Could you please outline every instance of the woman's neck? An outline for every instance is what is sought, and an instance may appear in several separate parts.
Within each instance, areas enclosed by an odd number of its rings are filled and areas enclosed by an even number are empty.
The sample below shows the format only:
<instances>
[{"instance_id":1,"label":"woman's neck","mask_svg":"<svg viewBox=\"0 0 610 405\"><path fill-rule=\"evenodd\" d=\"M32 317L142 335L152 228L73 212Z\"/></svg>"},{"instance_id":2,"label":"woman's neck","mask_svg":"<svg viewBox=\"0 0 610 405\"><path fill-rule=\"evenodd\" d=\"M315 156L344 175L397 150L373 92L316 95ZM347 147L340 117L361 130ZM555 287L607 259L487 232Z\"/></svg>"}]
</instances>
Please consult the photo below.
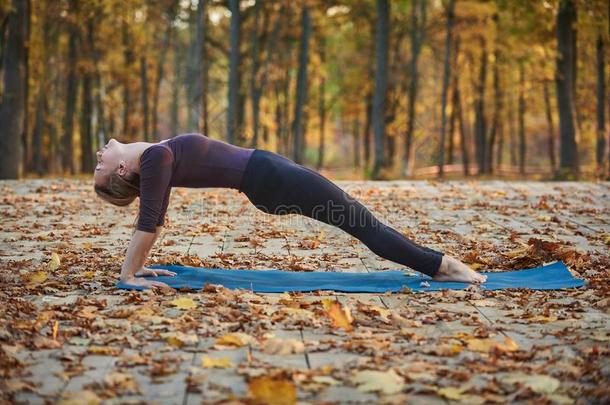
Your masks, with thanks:
<instances>
[{"instance_id":1,"label":"woman's neck","mask_svg":"<svg viewBox=\"0 0 610 405\"><path fill-rule=\"evenodd\" d=\"M130 171L140 174L140 158L143 152L150 147L157 144L156 143L144 142L135 142L133 143L125 144L125 159L128 164Z\"/></svg>"}]
</instances>

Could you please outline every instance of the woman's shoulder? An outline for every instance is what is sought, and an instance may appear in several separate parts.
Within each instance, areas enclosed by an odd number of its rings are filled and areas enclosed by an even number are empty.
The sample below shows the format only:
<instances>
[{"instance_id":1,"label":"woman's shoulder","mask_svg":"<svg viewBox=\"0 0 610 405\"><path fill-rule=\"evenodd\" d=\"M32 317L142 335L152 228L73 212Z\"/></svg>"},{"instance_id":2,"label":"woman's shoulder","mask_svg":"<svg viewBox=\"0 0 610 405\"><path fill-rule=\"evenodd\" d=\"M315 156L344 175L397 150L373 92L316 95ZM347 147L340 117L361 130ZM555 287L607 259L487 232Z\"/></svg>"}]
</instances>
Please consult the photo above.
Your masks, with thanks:
<instances>
[{"instance_id":1,"label":"woman's shoulder","mask_svg":"<svg viewBox=\"0 0 610 405\"><path fill-rule=\"evenodd\" d=\"M141 167L147 163L160 164L171 162L173 161L173 153L170 147L164 142L152 145L143 151L142 155L140 157L140 161Z\"/></svg>"}]
</instances>

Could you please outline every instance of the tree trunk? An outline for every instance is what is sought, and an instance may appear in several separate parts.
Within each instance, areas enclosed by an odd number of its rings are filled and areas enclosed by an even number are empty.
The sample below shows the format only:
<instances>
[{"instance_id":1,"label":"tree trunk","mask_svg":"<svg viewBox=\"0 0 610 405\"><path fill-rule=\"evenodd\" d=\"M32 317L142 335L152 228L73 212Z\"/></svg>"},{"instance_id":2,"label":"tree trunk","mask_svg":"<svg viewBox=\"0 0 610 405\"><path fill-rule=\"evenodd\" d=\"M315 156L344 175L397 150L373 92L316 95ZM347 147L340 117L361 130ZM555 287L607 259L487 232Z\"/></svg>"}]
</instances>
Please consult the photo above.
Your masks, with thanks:
<instances>
[{"instance_id":1,"label":"tree trunk","mask_svg":"<svg viewBox=\"0 0 610 405\"><path fill-rule=\"evenodd\" d=\"M311 35L312 28L309 9L305 4L302 9L301 32L301 37L299 53L299 64L297 81L296 98L294 114L294 119L292 124L293 142L293 160L297 163L302 163L304 158L305 140L303 110L307 101L307 92L308 84L307 69L309 60L309 39Z\"/></svg>"},{"instance_id":2,"label":"tree trunk","mask_svg":"<svg viewBox=\"0 0 610 405\"><path fill-rule=\"evenodd\" d=\"M48 92L49 56L52 52L51 43L55 44L57 41L57 30L46 14L42 17L42 27L41 68L37 94L34 126L32 134L32 170L41 177L44 173L45 169L43 159L43 139L45 131L48 103Z\"/></svg>"},{"instance_id":3,"label":"tree trunk","mask_svg":"<svg viewBox=\"0 0 610 405\"><path fill-rule=\"evenodd\" d=\"M318 91L319 100L318 105L319 129L319 145L318 152L317 169L320 170L323 166L325 150L325 139L326 117L326 104L325 100L326 80L324 73L322 73L320 79ZM325 45L322 38L320 46L320 64L325 65ZM359 137L356 134L356 139Z\"/></svg>"},{"instance_id":4,"label":"tree trunk","mask_svg":"<svg viewBox=\"0 0 610 405\"><path fill-rule=\"evenodd\" d=\"M577 12L573 0L561 0L557 20L557 47L558 52L556 64L556 76L557 98L559 114L560 149L560 171L559 176L563 178L578 178L579 170L574 111L574 89L575 77L574 66L576 57L575 50L575 43Z\"/></svg>"},{"instance_id":5,"label":"tree trunk","mask_svg":"<svg viewBox=\"0 0 610 405\"><path fill-rule=\"evenodd\" d=\"M454 78L455 82L454 93L454 105L456 110L456 114L459 128L460 138L460 142L462 158L463 168L463 172L465 176L469 176L470 174L469 166L470 162L470 158L468 150L468 142L465 125L463 114L460 86L459 83L459 75L456 74Z\"/></svg>"},{"instance_id":6,"label":"tree trunk","mask_svg":"<svg viewBox=\"0 0 610 405\"><path fill-rule=\"evenodd\" d=\"M83 74L81 105L80 139L81 141L81 172L88 173L92 173L94 168L93 161L94 154L92 140L93 136L92 127L92 111L93 107L91 87L92 87L92 79L91 72L88 71ZM90 52L88 49L88 59L90 56Z\"/></svg>"},{"instance_id":7,"label":"tree trunk","mask_svg":"<svg viewBox=\"0 0 610 405\"><path fill-rule=\"evenodd\" d=\"M503 98L502 87L500 81L500 63L501 55L496 43L496 48L494 52L493 82L494 96L494 109L489 138L487 146L485 170L486 173L493 173L493 153L494 147L498 133L501 131L502 120Z\"/></svg>"},{"instance_id":8,"label":"tree trunk","mask_svg":"<svg viewBox=\"0 0 610 405\"><path fill-rule=\"evenodd\" d=\"M168 21L165 30L162 44L157 59L155 79L153 84L152 95L151 127L154 138L157 141L161 140L158 127L158 107L160 96L160 92L161 82L164 76L164 68L167 54L171 41L173 29L173 23L176 11L177 2L171 5L168 12Z\"/></svg>"},{"instance_id":9,"label":"tree trunk","mask_svg":"<svg viewBox=\"0 0 610 405\"><path fill-rule=\"evenodd\" d=\"M102 86L101 77L99 66L100 56L96 46L95 37L95 28L94 19L88 19L87 36L87 42L92 56L94 69L93 77L94 83L94 96L96 111L96 123L95 138L98 148L105 144L108 136L108 131L106 127L105 111L103 101L103 94L104 90Z\"/></svg>"},{"instance_id":10,"label":"tree trunk","mask_svg":"<svg viewBox=\"0 0 610 405\"><path fill-rule=\"evenodd\" d=\"M601 34L597 37L597 119L597 153L596 153L598 168L603 172L606 144L605 139L606 135L605 122L605 109L606 101L605 78L604 43Z\"/></svg>"},{"instance_id":11,"label":"tree trunk","mask_svg":"<svg viewBox=\"0 0 610 405\"><path fill-rule=\"evenodd\" d=\"M455 85L455 76L458 74L454 74L453 76L451 88L452 93L451 112L449 120L448 137L447 163L447 164L451 166L454 162L455 147L454 142L455 127L456 117L456 109L455 92L456 94Z\"/></svg>"},{"instance_id":12,"label":"tree trunk","mask_svg":"<svg viewBox=\"0 0 610 405\"><path fill-rule=\"evenodd\" d=\"M28 2L17 0L13 0L11 11L8 16L8 25L7 42L4 57L4 90L2 102L0 106L0 157L0 179L16 179L22 174L22 140L24 127L25 103L26 54L27 22L30 11Z\"/></svg>"},{"instance_id":13,"label":"tree trunk","mask_svg":"<svg viewBox=\"0 0 610 405\"><path fill-rule=\"evenodd\" d=\"M239 0L228 0L229 8L231 13L230 34L229 76L228 81L228 97L227 120L227 130L226 139L228 143L234 143L236 138L238 114L239 92L239 75L240 53L240 19Z\"/></svg>"},{"instance_id":14,"label":"tree trunk","mask_svg":"<svg viewBox=\"0 0 610 405\"><path fill-rule=\"evenodd\" d=\"M180 131L179 108L180 92L182 80L181 58L180 49L180 44L177 42L174 48L174 58L173 63L174 77L172 93L172 98L170 114L171 130L172 135L177 135Z\"/></svg>"},{"instance_id":15,"label":"tree trunk","mask_svg":"<svg viewBox=\"0 0 610 405\"><path fill-rule=\"evenodd\" d=\"M141 56L140 61L140 70L141 92L142 115L143 121L143 130L144 140L148 142L152 141L149 126L149 111L148 88L148 70L146 58L145 56Z\"/></svg>"},{"instance_id":16,"label":"tree trunk","mask_svg":"<svg viewBox=\"0 0 610 405\"><path fill-rule=\"evenodd\" d=\"M380 174L381 167L384 166L384 157L383 144L385 136L385 124L386 100L388 73L388 49L389 21L389 10L390 6L387 0L377 0L377 23L375 39L376 66L375 75L375 88L372 107L372 120L375 138L375 159L372 174L373 179L378 179Z\"/></svg>"},{"instance_id":17,"label":"tree trunk","mask_svg":"<svg viewBox=\"0 0 610 405\"><path fill-rule=\"evenodd\" d=\"M365 167L368 168L370 163L371 151L370 145L371 141L372 112L372 100L373 96L371 92L368 92L365 98L365 123L363 131L364 163Z\"/></svg>"},{"instance_id":18,"label":"tree trunk","mask_svg":"<svg viewBox=\"0 0 610 405\"><path fill-rule=\"evenodd\" d=\"M254 7L254 22L252 26L251 41L252 39L251 56L251 66L250 91L252 114L252 136L251 147L256 148L258 144L259 131L260 125L260 99L261 97L260 88L258 84L259 79L260 59L260 43L261 41L259 33L260 19L262 4L262 0L256 0ZM266 29L266 24L263 22L263 29ZM265 21L267 18L268 13L265 13Z\"/></svg>"},{"instance_id":19,"label":"tree trunk","mask_svg":"<svg viewBox=\"0 0 610 405\"><path fill-rule=\"evenodd\" d=\"M187 126L189 131L198 132L202 131L203 102L204 92L203 75L206 63L205 50L205 44L207 24L206 12L207 0L199 0L196 13L195 22L195 29L190 29L191 33L194 33L189 50L187 68L186 82L187 104L188 111Z\"/></svg>"},{"instance_id":20,"label":"tree trunk","mask_svg":"<svg viewBox=\"0 0 610 405\"><path fill-rule=\"evenodd\" d=\"M481 56L479 76L479 80L476 86L475 113L475 147L477 163L479 169L479 173L486 173L485 167L487 146L486 132L485 103L485 94L487 71L487 57L486 42L484 37L480 37L481 51Z\"/></svg>"},{"instance_id":21,"label":"tree trunk","mask_svg":"<svg viewBox=\"0 0 610 405\"><path fill-rule=\"evenodd\" d=\"M551 170L552 173L555 173L557 167L555 147L555 131L552 113L549 86L548 82L544 82L543 85L544 96L545 110L545 114L547 123L548 137L548 150L550 162Z\"/></svg>"},{"instance_id":22,"label":"tree trunk","mask_svg":"<svg viewBox=\"0 0 610 405\"><path fill-rule=\"evenodd\" d=\"M131 80L130 75L131 68L134 56L129 34L127 21L123 18L122 27L122 39L124 63L123 92L123 136L131 135L130 115L131 113L131 93L130 84Z\"/></svg>"},{"instance_id":23,"label":"tree trunk","mask_svg":"<svg viewBox=\"0 0 610 405\"><path fill-rule=\"evenodd\" d=\"M77 94L78 89L77 68L78 59L77 52L77 27L71 22L68 26L68 33L69 37L68 42L67 69L68 69L67 78L67 88L65 97L65 113L63 125L64 131L62 141L62 165L64 170L68 170L71 175L75 173L73 152L74 118L76 108ZM76 5L75 0L71 0L71 11L75 11Z\"/></svg>"},{"instance_id":24,"label":"tree trunk","mask_svg":"<svg viewBox=\"0 0 610 405\"><path fill-rule=\"evenodd\" d=\"M447 17L444 65L442 90L441 101L441 122L437 164L438 162L438 176L442 178L444 174L446 135L446 116L447 96L448 92L451 66L451 54L454 20L455 0L449 0L446 13Z\"/></svg>"},{"instance_id":25,"label":"tree trunk","mask_svg":"<svg viewBox=\"0 0 610 405\"><path fill-rule=\"evenodd\" d=\"M520 61L519 66L519 90L518 113L519 148L519 170L520 174L525 175L526 150L525 125L525 78L524 65L523 61Z\"/></svg>"},{"instance_id":26,"label":"tree trunk","mask_svg":"<svg viewBox=\"0 0 610 405\"><path fill-rule=\"evenodd\" d=\"M406 176L410 175L411 167L413 162L411 162L413 140L415 125L415 108L419 83L419 75L418 62L425 35L426 23L427 0L414 0L412 4L411 15L411 50L412 54L410 64L410 76L407 100L407 127L403 159L403 174Z\"/></svg>"},{"instance_id":27,"label":"tree trunk","mask_svg":"<svg viewBox=\"0 0 610 405\"><path fill-rule=\"evenodd\" d=\"M514 100L510 99L508 103L508 122L510 143L510 147L509 151L510 157L510 164L515 167L518 163L517 158L516 136L515 119L515 113Z\"/></svg>"},{"instance_id":28,"label":"tree trunk","mask_svg":"<svg viewBox=\"0 0 610 405\"><path fill-rule=\"evenodd\" d=\"M210 61L208 59L207 45L208 27L208 23L207 8L208 4L207 0L200 0L198 7L198 23L197 27L200 46L200 61L201 65L200 72L200 84L201 116L199 122L200 129L204 134L209 135L209 121L208 98L208 90Z\"/></svg>"},{"instance_id":29,"label":"tree trunk","mask_svg":"<svg viewBox=\"0 0 610 405\"><path fill-rule=\"evenodd\" d=\"M23 0L27 3L26 5L28 12L26 16L25 58L25 82L24 97L23 101L24 105L23 126L22 136L23 152L22 170L24 171L31 170L31 148L29 138L29 65L31 25L31 4L30 0Z\"/></svg>"},{"instance_id":30,"label":"tree trunk","mask_svg":"<svg viewBox=\"0 0 610 405\"><path fill-rule=\"evenodd\" d=\"M352 126L352 133L354 145L354 164L355 168L360 168L361 164L361 150L360 143L361 145L360 134L360 121L358 118L354 118Z\"/></svg>"}]
</instances>

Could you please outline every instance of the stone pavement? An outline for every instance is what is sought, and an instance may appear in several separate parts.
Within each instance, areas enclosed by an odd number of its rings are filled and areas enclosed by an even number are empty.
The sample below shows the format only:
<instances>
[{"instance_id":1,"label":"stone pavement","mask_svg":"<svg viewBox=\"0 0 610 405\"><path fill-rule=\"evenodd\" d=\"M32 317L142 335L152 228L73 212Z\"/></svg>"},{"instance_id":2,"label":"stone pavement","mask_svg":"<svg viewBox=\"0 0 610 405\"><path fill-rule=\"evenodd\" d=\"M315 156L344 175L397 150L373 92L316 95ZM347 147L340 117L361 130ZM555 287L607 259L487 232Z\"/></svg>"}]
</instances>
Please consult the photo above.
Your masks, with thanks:
<instances>
[{"instance_id":1,"label":"stone pavement","mask_svg":"<svg viewBox=\"0 0 610 405\"><path fill-rule=\"evenodd\" d=\"M1 181L0 272L0 398L5 401L27 403L134 403L191 404L223 402L318 403L493 403L543 401L551 403L600 403L610 400L610 326L609 307L610 183L560 183L485 181L446 181L337 182L340 186L364 203L378 218L419 243L455 256L481 271L506 271L563 259L575 275L588 281L586 288L549 292L518 290L488 292L475 289L434 293L352 294L321 292L306 294L257 294L209 286L204 291L138 292L119 291L114 288L138 207L116 208L96 198L89 180L47 180ZM338 229L302 216L271 216L256 210L242 193L220 189L174 189L166 228L152 251L151 262L176 263L206 267L366 272L403 267L375 256L357 240Z\"/></svg>"}]
</instances>

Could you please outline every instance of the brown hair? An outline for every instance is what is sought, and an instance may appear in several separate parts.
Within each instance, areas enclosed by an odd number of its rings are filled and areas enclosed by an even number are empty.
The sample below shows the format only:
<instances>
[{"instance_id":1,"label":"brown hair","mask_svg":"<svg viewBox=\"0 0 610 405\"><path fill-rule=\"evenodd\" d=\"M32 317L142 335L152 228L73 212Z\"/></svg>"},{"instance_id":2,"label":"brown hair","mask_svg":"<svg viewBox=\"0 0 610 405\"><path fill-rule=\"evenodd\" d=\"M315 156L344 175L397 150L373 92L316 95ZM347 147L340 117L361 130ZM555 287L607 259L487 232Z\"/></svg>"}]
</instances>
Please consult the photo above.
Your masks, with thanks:
<instances>
[{"instance_id":1,"label":"brown hair","mask_svg":"<svg viewBox=\"0 0 610 405\"><path fill-rule=\"evenodd\" d=\"M140 183L138 174L133 173L128 177L121 177L118 173L114 172L108 176L107 183L103 185L95 184L94 189L98 196L111 203L118 206L125 206L131 203L139 196L140 192L139 183Z\"/></svg>"}]
</instances>

